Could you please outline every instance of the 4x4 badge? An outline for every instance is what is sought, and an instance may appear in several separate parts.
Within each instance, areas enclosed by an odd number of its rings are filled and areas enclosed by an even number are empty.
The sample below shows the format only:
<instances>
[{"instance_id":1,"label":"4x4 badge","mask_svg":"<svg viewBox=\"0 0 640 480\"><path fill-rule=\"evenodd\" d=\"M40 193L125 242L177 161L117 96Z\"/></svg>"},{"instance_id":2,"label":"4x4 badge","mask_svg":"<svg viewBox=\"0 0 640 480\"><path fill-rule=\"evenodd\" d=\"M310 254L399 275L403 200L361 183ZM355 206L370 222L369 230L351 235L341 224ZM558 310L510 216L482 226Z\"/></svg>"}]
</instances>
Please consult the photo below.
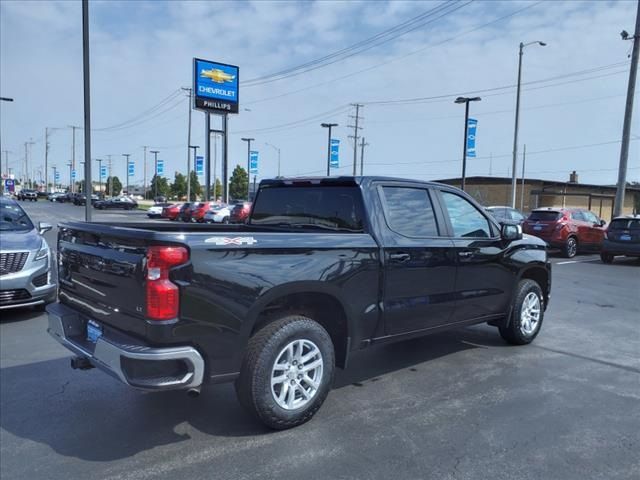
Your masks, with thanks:
<instances>
[{"instance_id":1,"label":"4x4 badge","mask_svg":"<svg viewBox=\"0 0 640 480\"><path fill-rule=\"evenodd\" d=\"M205 243L213 243L216 245L244 245L242 244L251 245L256 244L257 240L253 237L210 237L205 240Z\"/></svg>"}]
</instances>

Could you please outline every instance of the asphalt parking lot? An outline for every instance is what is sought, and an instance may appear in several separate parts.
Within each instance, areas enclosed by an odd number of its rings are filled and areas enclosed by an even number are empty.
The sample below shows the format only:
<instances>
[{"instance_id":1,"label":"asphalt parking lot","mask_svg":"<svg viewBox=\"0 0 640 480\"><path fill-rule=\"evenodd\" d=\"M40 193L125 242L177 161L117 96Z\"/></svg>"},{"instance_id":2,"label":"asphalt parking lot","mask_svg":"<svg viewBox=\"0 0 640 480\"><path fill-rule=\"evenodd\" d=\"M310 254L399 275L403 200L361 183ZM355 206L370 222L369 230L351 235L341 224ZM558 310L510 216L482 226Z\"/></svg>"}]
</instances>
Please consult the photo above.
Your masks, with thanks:
<instances>
[{"instance_id":1,"label":"asphalt parking lot","mask_svg":"<svg viewBox=\"0 0 640 480\"><path fill-rule=\"evenodd\" d=\"M541 333L531 346L509 347L491 326L477 326L367 350L354 356L347 371L339 371L332 393L313 421L291 431L271 432L246 414L237 402L231 384L211 387L195 400L180 392L142 393L131 390L99 371L73 371L69 366L69 353L46 334L46 315L28 310L3 312L0 329L0 477L4 479L158 479L189 478L234 479L256 478L357 479L419 478L448 479L637 479L640 468L640 266L637 261L620 258L612 265L602 264L596 255L581 255L570 261L554 257L552 298ZM56 222L83 218L85 208L42 202L22 204L34 221ZM97 221L142 220L144 212L95 212ZM55 244L55 231L47 234L50 245Z\"/></svg>"}]
</instances>

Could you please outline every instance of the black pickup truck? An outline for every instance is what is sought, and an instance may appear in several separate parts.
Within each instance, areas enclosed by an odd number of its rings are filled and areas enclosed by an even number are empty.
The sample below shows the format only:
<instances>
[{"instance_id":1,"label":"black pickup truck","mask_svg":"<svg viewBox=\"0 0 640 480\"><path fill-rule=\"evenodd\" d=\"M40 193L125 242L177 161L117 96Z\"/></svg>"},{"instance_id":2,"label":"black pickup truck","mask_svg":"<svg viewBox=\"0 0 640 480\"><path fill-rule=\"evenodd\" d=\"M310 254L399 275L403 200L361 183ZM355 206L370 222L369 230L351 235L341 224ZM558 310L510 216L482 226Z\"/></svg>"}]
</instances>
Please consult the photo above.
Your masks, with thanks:
<instances>
[{"instance_id":1,"label":"black pickup truck","mask_svg":"<svg viewBox=\"0 0 640 480\"><path fill-rule=\"evenodd\" d=\"M130 386L148 390L183 389L195 397L205 384L234 381L240 402L271 428L285 429L308 421L323 403L331 387L336 366L346 368L350 353L379 343L400 340L467 325L485 323L496 326L507 343L528 345L539 333L550 294L551 272L544 241L523 234L519 225L499 224L466 194L450 186L400 179L365 177L266 180L261 183L248 222L242 225L61 223L58 238L59 302L48 306L50 334L75 354L73 368L100 368Z\"/></svg>"}]
</instances>

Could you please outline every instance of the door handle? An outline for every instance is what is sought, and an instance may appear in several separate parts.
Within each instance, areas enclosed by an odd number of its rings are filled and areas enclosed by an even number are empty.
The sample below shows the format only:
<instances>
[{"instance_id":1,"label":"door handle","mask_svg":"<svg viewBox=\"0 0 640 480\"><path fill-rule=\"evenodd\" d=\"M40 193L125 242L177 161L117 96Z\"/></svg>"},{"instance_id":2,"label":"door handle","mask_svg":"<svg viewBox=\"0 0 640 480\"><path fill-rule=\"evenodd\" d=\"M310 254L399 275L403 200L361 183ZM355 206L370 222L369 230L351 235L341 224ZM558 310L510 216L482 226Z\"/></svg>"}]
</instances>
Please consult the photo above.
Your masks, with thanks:
<instances>
[{"instance_id":1,"label":"door handle","mask_svg":"<svg viewBox=\"0 0 640 480\"><path fill-rule=\"evenodd\" d=\"M410 260L410 255L407 253L393 253L389 255L389 259L392 261L402 263L407 261Z\"/></svg>"},{"instance_id":2,"label":"door handle","mask_svg":"<svg viewBox=\"0 0 640 480\"><path fill-rule=\"evenodd\" d=\"M475 252L471 251L460 251L459 253L458 251L458 256L462 258L469 258L473 256Z\"/></svg>"}]
</instances>

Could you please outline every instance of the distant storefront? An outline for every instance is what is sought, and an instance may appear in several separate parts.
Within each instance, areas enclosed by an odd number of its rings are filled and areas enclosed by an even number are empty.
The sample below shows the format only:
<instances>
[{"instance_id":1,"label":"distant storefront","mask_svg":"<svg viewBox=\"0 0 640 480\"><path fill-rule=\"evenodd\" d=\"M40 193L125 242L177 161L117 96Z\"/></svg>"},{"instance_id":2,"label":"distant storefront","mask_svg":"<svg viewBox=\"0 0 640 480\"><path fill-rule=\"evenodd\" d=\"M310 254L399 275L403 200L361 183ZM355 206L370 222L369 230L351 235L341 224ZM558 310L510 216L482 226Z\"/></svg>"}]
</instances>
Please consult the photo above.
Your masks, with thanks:
<instances>
[{"instance_id":1,"label":"distant storefront","mask_svg":"<svg viewBox=\"0 0 640 480\"><path fill-rule=\"evenodd\" d=\"M568 207L588 209L607 221L611 220L616 190L615 186L584 184L578 183L578 176L574 172L571 176L571 181L565 182L534 179L524 179L524 195L522 195L522 180L518 179L516 194L516 207L527 213L535 208L548 207ZM499 205L509 205L511 201L511 178L505 177L493 177L475 176L466 178L466 191L480 203L486 206ZM623 214L640 213L640 186L627 186ZM461 178L438 180L439 182L460 187Z\"/></svg>"}]
</instances>

